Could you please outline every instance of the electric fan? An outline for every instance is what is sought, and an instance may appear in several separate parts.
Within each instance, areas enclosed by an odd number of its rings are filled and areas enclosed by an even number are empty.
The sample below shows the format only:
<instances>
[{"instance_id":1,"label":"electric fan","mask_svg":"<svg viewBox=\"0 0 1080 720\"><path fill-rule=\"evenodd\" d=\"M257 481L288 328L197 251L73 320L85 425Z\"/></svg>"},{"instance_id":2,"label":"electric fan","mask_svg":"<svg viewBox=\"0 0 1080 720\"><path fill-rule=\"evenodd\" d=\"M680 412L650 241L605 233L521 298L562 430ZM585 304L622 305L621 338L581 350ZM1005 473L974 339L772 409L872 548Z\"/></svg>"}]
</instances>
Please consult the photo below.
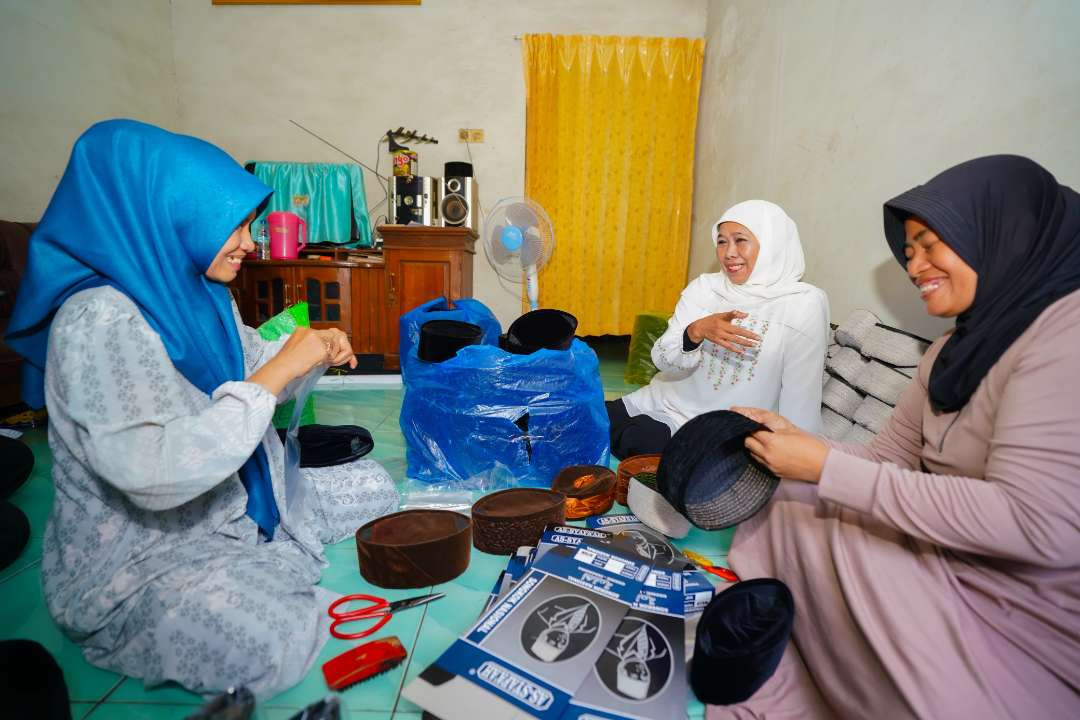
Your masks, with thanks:
<instances>
[{"instance_id":1,"label":"electric fan","mask_svg":"<svg viewBox=\"0 0 1080 720\"><path fill-rule=\"evenodd\" d=\"M531 311L537 309L539 297L538 276L540 270L548 261L554 248L554 233L551 221L543 207L530 198L519 197L500 199L485 217L482 242L488 260L499 275L517 283L523 276Z\"/></svg>"}]
</instances>

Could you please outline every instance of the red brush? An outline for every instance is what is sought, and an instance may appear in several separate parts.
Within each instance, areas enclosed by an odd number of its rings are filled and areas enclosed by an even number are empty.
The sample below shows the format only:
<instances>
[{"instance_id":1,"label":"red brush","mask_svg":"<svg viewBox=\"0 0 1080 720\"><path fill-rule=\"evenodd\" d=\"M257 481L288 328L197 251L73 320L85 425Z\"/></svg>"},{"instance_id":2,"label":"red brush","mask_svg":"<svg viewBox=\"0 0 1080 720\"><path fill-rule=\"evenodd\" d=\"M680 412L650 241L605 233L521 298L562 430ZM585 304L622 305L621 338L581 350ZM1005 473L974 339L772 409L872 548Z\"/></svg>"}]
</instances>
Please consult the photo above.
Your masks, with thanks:
<instances>
[{"instance_id":1,"label":"red brush","mask_svg":"<svg viewBox=\"0 0 1080 720\"><path fill-rule=\"evenodd\" d=\"M404 660L407 654L398 637L391 636L386 638L371 641L353 648L333 658L322 665L322 669L327 685L331 690L340 691L394 668Z\"/></svg>"}]
</instances>

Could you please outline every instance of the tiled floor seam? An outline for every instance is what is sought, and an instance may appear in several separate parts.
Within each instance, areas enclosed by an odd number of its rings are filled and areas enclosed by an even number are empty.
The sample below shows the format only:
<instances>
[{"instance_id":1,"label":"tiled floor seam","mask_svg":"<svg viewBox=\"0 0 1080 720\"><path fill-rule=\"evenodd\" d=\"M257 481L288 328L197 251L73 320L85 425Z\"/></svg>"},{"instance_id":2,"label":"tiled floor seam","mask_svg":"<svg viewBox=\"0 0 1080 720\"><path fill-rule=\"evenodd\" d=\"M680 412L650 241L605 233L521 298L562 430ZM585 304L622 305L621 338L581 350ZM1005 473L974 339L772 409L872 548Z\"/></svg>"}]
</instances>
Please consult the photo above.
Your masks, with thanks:
<instances>
[{"instance_id":1,"label":"tiled floor seam","mask_svg":"<svg viewBox=\"0 0 1080 720\"><path fill-rule=\"evenodd\" d=\"M2 585L9 580L14 578L24 572L41 564L41 558L33 561L27 565L14 571L7 575L0 577L0 585Z\"/></svg>"},{"instance_id":2,"label":"tiled floor seam","mask_svg":"<svg viewBox=\"0 0 1080 720\"><path fill-rule=\"evenodd\" d=\"M89 717L107 702L108 698L128 679L127 676L122 676L117 679L115 684L106 692L104 696L100 699L82 716L82 720L84 720Z\"/></svg>"},{"instance_id":3,"label":"tiled floor seam","mask_svg":"<svg viewBox=\"0 0 1080 720\"><path fill-rule=\"evenodd\" d=\"M393 720L400 702L402 689L403 689L417 644L419 640L430 603L425 603L422 608L423 612L417 627L408 655L394 702L389 718ZM427 588L429 594L433 592L434 585Z\"/></svg>"}]
</instances>

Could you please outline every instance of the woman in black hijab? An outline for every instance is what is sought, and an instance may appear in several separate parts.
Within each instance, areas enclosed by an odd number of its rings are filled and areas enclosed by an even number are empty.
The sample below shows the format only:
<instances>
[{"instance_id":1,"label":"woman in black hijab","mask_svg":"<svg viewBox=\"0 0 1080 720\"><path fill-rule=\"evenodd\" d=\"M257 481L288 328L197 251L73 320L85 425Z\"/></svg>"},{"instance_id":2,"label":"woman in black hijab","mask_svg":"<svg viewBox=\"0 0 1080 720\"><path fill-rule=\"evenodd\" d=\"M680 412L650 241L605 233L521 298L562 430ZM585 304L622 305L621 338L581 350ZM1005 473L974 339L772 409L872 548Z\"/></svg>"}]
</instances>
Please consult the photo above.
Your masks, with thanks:
<instances>
[{"instance_id":1,"label":"woman in black hijab","mask_svg":"<svg viewBox=\"0 0 1080 720\"><path fill-rule=\"evenodd\" d=\"M931 346L883 430L866 446L828 442L767 411L742 409L769 428L747 439L747 449L784 480L767 508L737 529L730 558L740 577L778 577L792 589L796 611L792 643L776 674L738 711L775 717L1080 717L1080 351L1080 196L1030 159L996 155L965 162L884 204L885 238L933 316L956 317L955 327ZM709 717L728 717L730 708L711 707Z\"/></svg>"}]
</instances>

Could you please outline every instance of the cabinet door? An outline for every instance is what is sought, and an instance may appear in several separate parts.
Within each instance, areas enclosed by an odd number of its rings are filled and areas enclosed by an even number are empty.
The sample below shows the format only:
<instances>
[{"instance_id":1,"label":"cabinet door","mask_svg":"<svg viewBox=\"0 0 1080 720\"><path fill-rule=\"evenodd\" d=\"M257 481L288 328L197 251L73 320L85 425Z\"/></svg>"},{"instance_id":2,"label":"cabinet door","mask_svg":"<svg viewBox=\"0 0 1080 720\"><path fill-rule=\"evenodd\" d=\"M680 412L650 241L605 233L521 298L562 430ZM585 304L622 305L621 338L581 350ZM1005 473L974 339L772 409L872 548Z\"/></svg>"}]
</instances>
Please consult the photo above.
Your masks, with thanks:
<instances>
[{"instance_id":1,"label":"cabinet door","mask_svg":"<svg viewBox=\"0 0 1080 720\"><path fill-rule=\"evenodd\" d=\"M257 327L296 302L293 285L293 268L280 266L262 267L248 265L242 269L242 301L240 305L241 315L245 323L252 327Z\"/></svg>"},{"instance_id":2,"label":"cabinet door","mask_svg":"<svg viewBox=\"0 0 1080 720\"><path fill-rule=\"evenodd\" d=\"M386 326L389 322L385 291L385 275L383 266L358 268L352 272L352 304L353 330L352 345L357 354L369 354L384 355L384 364L387 348L384 344ZM396 345L393 349L396 355Z\"/></svg>"},{"instance_id":3,"label":"cabinet door","mask_svg":"<svg viewBox=\"0 0 1080 720\"><path fill-rule=\"evenodd\" d=\"M352 339L353 332L351 285L349 269L333 267L311 267L306 266L295 268L295 296L298 301L307 301L311 328L322 329L335 327L344 331Z\"/></svg>"},{"instance_id":4,"label":"cabinet door","mask_svg":"<svg viewBox=\"0 0 1080 720\"><path fill-rule=\"evenodd\" d=\"M385 252L388 312L387 325L385 331L385 348L388 367L397 366L399 346L399 319L401 315L423 303L439 297L458 297L460 281L460 253L443 250L408 249Z\"/></svg>"}]
</instances>

